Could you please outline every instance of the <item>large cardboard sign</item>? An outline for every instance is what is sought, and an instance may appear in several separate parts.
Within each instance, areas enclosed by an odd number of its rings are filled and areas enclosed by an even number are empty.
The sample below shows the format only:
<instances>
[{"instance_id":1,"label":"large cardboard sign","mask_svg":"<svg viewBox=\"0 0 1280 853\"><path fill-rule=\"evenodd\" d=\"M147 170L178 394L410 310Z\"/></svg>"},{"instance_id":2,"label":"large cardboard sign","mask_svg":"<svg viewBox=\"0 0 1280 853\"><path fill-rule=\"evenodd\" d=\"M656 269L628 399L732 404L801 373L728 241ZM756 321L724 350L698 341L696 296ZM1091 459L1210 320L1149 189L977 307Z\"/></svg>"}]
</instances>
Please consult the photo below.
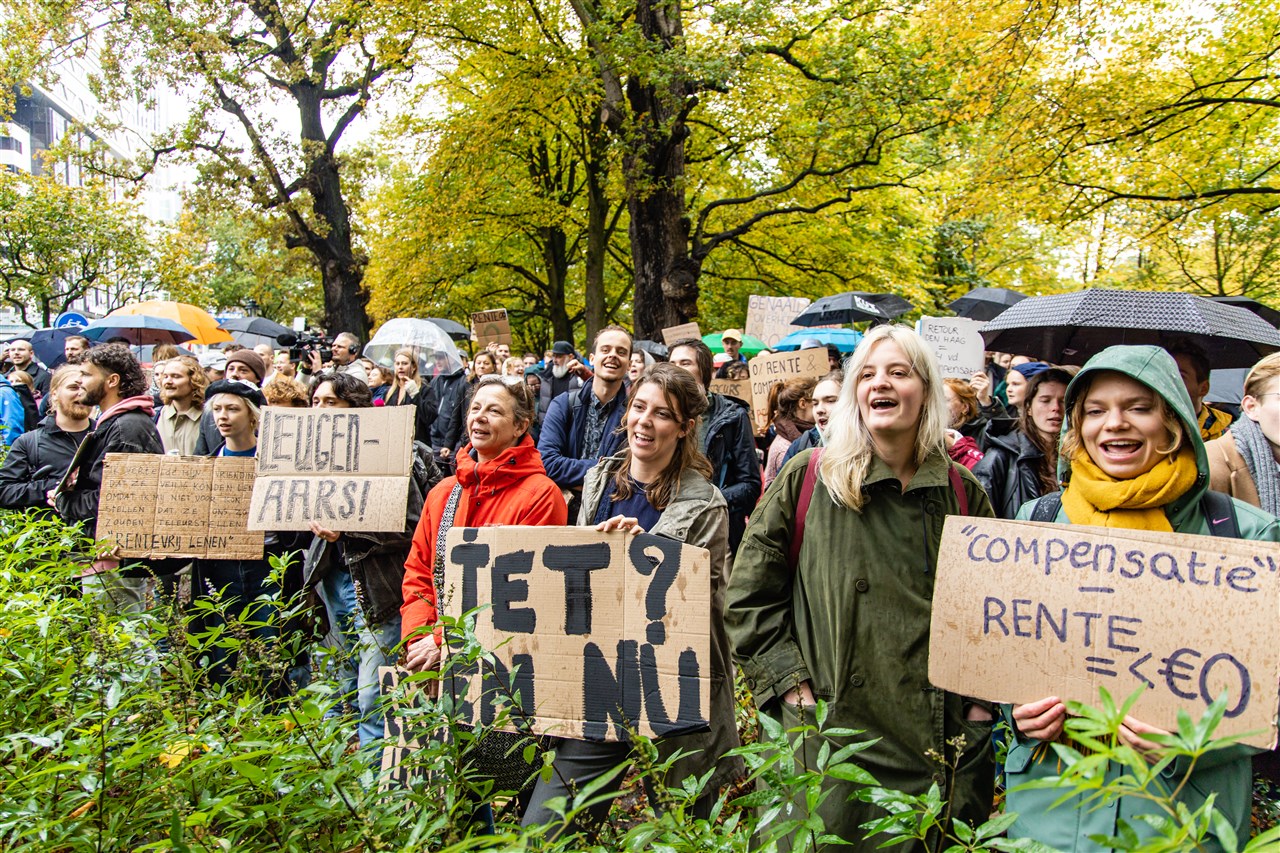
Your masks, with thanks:
<instances>
[{"instance_id":1,"label":"large cardboard sign","mask_svg":"<svg viewBox=\"0 0 1280 853\"><path fill-rule=\"evenodd\" d=\"M699 339L702 337L699 326L696 322L692 322L684 324L665 328L661 330L663 341L668 347L681 340L694 339Z\"/></svg>"},{"instance_id":2,"label":"large cardboard sign","mask_svg":"<svg viewBox=\"0 0 1280 853\"><path fill-rule=\"evenodd\" d=\"M512 343L510 326L506 309L495 309L474 313L470 315L473 337L479 346L483 347L490 343L507 344Z\"/></svg>"},{"instance_id":3,"label":"large cardboard sign","mask_svg":"<svg viewBox=\"0 0 1280 853\"><path fill-rule=\"evenodd\" d=\"M958 378L967 379L984 368L984 343L979 330L984 323L980 321L957 317L946 318L922 317L917 323L917 330L937 358L943 378Z\"/></svg>"},{"instance_id":4,"label":"large cardboard sign","mask_svg":"<svg viewBox=\"0 0 1280 853\"><path fill-rule=\"evenodd\" d=\"M752 405L757 427L762 429L768 420L768 399L772 386L793 378L819 378L831 371L826 348L777 353L767 353L759 355L749 361Z\"/></svg>"},{"instance_id":5,"label":"large cardboard sign","mask_svg":"<svg viewBox=\"0 0 1280 853\"><path fill-rule=\"evenodd\" d=\"M185 457L150 454L109 453L105 456L96 535L119 547L121 557L145 558L164 557L236 559L258 559L264 555L264 534L245 529L254 479L254 459L231 457Z\"/></svg>"},{"instance_id":6,"label":"large cardboard sign","mask_svg":"<svg viewBox=\"0 0 1280 853\"><path fill-rule=\"evenodd\" d=\"M806 327L791 324L793 319L804 311L810 304L810 300L802 297L783 297L756 295L750 295L744 332L758 338L771 348L790 333Z\"/></svg>"},{"instance_id":7,"label":"large cardboard sign","mask_svg":"<svg viewBox=\"0 0 1280 853\"><path fill-rule=\"evenodd\" d=\"M249 514L249 530L307 530L312 522L334 531L398 532L404 530L414 431L412 407L393 406L355 409L302 409L272 406L262 410L255 482Z\"/></svg>"},{"instance_id":8,"label":"large cardboard sign","mask_svg":"<svg viewBox=\"0 0 1280 853\"><path fill-rule=\"evenodd\" d=\"M483 647L493 652L482 672L453 671L442 684L442 695L459 701L462 715L491 725L501 704L526 721L510 729L595 741L625 740L630 727L652 738L706 730L710 712L710 554L705 550L652 534L602 533L579 527L454 528L447 536L443 612L458 617L482 604L474 633Z\"/></svg>"},{"instance_id":9,"label":"large cardboard sign","mask_svg":"<svg viewBox=\"0 0 1280 853\"><path fill-rule=\"evenodd\" d=\"M712 393L733 397L751 405L752 403L751 383L749 379L734 380L726 379L713 379L708 390Z\"/></svg>"},{"instance_id":10,"label":"large cardboard sign","mask_svg":"<svg viewBox=\"0 0 1280 853\"><path fill-rule=\"evenodd\" d=\"M949 516L944 529L934 591L930 645L930 679L936 687L998 702L1023 703L1053 695L1096 705L1100 686L1119 699L1145 686L1132 715L1148 723L1173 731L1179 708L1197 718L1224 689L1228 693L1227 712L1216 734L1248 734L1243 741L1266 748L1275 745L1280 652L1275 629L1280 611L1280 545L1200 536Z\"/></svg>"}]
</instances>

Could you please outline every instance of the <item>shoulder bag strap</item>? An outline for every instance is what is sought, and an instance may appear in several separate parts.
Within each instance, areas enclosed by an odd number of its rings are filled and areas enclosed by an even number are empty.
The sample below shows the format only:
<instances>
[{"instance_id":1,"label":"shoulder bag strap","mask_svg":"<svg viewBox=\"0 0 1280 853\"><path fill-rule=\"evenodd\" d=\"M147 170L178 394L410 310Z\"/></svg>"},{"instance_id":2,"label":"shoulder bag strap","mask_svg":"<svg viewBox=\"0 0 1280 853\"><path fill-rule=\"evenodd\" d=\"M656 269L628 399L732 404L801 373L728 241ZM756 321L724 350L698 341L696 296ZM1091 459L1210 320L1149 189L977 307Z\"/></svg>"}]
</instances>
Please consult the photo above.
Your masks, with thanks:
<instances>
[{"instance_id":1,"label":"shoulder bag strap","mask_svg":"<svg viewBox=\"0 0 1280 853\"><path fill-rule=\"evenodd\" d=\"M1061 492L1054 492L1043 496L1036 501L1030 520L1036 522L1054 522L1061 508L1062 496Z\"/></svg>"},{"instance_id":2,"label":"shoulder bag strap","mask_svg":"<svg viewBox=\"0 0 1280 853\"><path fill-rule=\"evenodd\" d=\"M806 518L818 475L818 466L824 449L820 447L814 449L807 464L796 509L795 522L795 528L789 552L789 562L793 575L796 571L798 566L798 559L804 536Z\"/></svg>"},{"instance_id":3,"label":"shoulder bag strap","mask_svg":"<svg viewBox=\"0 0 1280 853\"><path fill-rule=\"evenodd\" d=\"M445 541L447 533L452 527L460 499L462 488L460 483L455 483L442 514L436 534L436 549L434 567L434 582L437 592L443 588L444 582L444 567Z\"/></svg>"},{"instance_id":4,"label":"shoulder bag strap","mask_svg":"<svg viewBox=\"0 0 1280 853\"><path fill-rule=\"evenodd\" d=\"M1201 501L1201 509L1208 523L1211 536L1226 538L1240 538L1240 532L1234 504L1230 496L1219 492L1211 491L1205 491Z\"/></svg>"},{"instance_id":5,"label":"shoulder bag strap","mask_svg":"<svg viewBox=\"0 0 1280 853\"><path fill-rule=\"evenodd\" d=\"M969 516L969 500L964 485L964 481L962 476L956 468L956 463L948 462L948 477L952 488L956 496L959 508L959 514L962 516Z\"/></svg>"}]
</instances>

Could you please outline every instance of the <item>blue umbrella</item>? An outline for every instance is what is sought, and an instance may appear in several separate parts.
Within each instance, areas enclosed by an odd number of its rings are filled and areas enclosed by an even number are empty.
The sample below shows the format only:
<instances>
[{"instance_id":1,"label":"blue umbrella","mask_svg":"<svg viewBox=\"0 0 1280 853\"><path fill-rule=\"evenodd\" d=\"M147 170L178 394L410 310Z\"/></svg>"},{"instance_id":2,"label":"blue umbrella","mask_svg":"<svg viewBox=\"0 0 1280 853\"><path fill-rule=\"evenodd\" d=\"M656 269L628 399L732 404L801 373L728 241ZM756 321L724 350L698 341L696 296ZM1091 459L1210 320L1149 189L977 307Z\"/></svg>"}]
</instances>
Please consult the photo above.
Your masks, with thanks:
<instances>
[{"instance_id":1,"label":"blue umbrella","mask_svg":"<svg viewBox=\"0 0 1280 853\"><path fill-rule=\"evenodd\" d=\"M154 345L163 343L178 344L193 340L195 336L180 324L173 320L145 315L116 315L95 320L82 330L82 334L91 341L102 342L114 337L126 338L130 344L136 346Z\"/></svg>"},{"instance_id":2,"label":"blue umbrella","mask_svg":"<svg viewBox=\"0 0 1280 853\"><path fill-rule=\"evenodd\" d=\"M858 331L842 328L813 328L795 331L783 338L774 346L774 350L783 351L799 350L803 341L815 339L826 345L833 345L841 352L853 352L862 338L862 334Z\"/></svg>"},{"instance_id":3,"label":"blue umbrella","mask_svg":"<svg viewBox=\"0 0 1280 853\"><path fill-rule=\"evenodd\" d=\"M57 367L65 361L64 344L66 338L73 335L82 335L83 329L78 326L44 328L33 331L28 338L38 360L51 370Z\"/></svg>"}]
</instances>

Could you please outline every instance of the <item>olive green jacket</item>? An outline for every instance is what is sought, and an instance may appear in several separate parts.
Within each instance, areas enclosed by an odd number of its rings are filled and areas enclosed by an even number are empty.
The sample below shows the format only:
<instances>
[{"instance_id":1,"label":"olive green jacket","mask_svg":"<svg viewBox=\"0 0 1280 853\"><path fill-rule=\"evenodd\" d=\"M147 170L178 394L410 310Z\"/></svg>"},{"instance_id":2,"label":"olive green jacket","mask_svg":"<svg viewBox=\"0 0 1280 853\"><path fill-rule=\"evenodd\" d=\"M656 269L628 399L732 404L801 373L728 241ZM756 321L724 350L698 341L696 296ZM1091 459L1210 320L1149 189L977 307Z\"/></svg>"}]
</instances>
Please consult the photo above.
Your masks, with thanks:
<instances>
[{"instance_id":1,"label":"olive green jacket","mask_svg":"<svg viewBox=\"0 0 1280 853\"><path fill-rule=\"evenodd\" d=\"M682 477L677 493L653 529L646 531L710 551L712 611L709 615L711 638L711 661L710 728L708 732L664 738L657 744L660 761L667 761L678 749L691 754L674 762L667 775L668 785L679 786L689 776L700 776L715 767L716 771L705 790L712 791L735 780L746 772L741 757L724 757L725 753L740 746L736 725L732 667L723 616L730 564L728 548L728 507L721 493L702 475L688 471ZM602 498L605 484L618 470L623 457L615 456L604 459L585 476L582 504L577 522L580 526L590 524Z\"/></svg>"},{"instance_id":2,"label":"olive green jacket","mask_svg":"<svg viewBox=\"0 0 1280 853\"><path fill-rule=\"evenodd\" d=\"M930 616L938 549L945 517L960 513L959 502L948 478L949 459L941 449L927 457L905 490L884 462L873 459L864 487L869 499L860 512L837 505L821 480L816 483L809 508L797 567L788 565L799 495L811 450L800 453L783 469L752 516L734 564L725 619L735 655L760 710L789 726L797 723L796 709L779 700L789 689L806 680L829 707L828 726L865 730L859 740L880 739L855 759L886 787L922 794L936 779L945 791L953 785L953 815L968 821L984 821L990 814L994 769L990 746L990 725L965 722L965 698L933 688L927 678ZM861 843L860 824L885 815L878 807L848 800L855 786L831 779L831 793L819 809L828 832ZM991 504L975 477L959 465L971 516L994 517ZM967 743L959 756L948 740L964 734ZM944 755L959 766L952 775L938 759ZM808 744L804 752L812 761L820 744ZM831 738L833 751L851 739ZM863 842L861 849L874 849L875 843Z\"/></svg>"},{"instance_id":3,"label":"olive green jacket","mask_svg":"<svg viewBox=\"0 0 1280 853\"><path fill-rule=\"evenodd\" d=\"M1152 801L1136 797L1086 805L1078 796L1052 808L1065 791L1061 789L1026 790L1020 787L1028 782L1056 775L1060 772L1056 751L1038 748L1042 743L1016 734L1006 758L1007 810L1020 816L1009 832L1010 837L1032 838L1062 851L1100 851L1108 849L1089 839L1091 835L1117 836L1121 819L1143 838L1152 836L1154 832L1139 815L1165 815ZM1064 407L1070 412L1076 398L1099 371L1119 372L1151 388L1174 409L1195 452L1198 476L1191 489L1164 508L1172 528L1179 533L1209 535L1210 528L1199 503L1209 484L1209 462L1191 403L1171 355L1155 346L1112 346L1090 359L1068 388ZM1194 812L1210 794L1216 794L1215 806L1228 820L1241 840L1249 836L1252 792L1251 755L1258 750L1236 745L1201 756L1176 799ZM1242 540L1280 542L1280 522L1274 517L1238 500L1233 503ZM1189 770L1188 762L1179 760L1167 767L1161 780L1165 793L1176 791ZM1070 487L1070 460L1059 459L1059 477ZM1212 829L1202 850L1218 851L1223 849ZM1018 520L1029 520L1037 502L1026 503L1018 513ZM1107 771L1108 780L1117 778L1123 769L1112 764ZM1058 512L1056 523L1071 524L1065 511ZM1002 711L1012 725L1009 707ZM1070 423L1063 422L1064 435Z\"/></svg>"}]
</instances>

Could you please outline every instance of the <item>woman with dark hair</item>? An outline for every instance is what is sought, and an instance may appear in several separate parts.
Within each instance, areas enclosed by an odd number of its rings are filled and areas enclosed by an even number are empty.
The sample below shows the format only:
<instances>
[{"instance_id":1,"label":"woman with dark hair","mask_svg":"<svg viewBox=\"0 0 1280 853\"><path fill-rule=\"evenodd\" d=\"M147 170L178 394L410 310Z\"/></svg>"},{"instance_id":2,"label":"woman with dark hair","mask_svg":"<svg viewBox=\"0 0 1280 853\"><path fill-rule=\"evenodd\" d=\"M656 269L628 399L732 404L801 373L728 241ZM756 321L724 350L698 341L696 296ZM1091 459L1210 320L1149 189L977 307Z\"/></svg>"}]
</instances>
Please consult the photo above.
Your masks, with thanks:
<instances>
[{"instance_id":1,"label":"woman with dark hair","mask_svg":"<svg viewBox=\"0 0 1280 853\"><path fill-rule=\"evenodd\" d=\"M473 374L472 385L477 384L484 376L495 375L499 372L495 356L487 350L483 350L474 357L472 365Z\"/></svg>"},{"instance_id":2,"label":"woman with dark hair","mask_svg":"<svg viewBox=\"0 0 1280 853\"><path fill-rule=\"evenodd\" d=\"M817 382L814 378L794 378L771 386L768 403L768 419L774 430L774 437L769 447L763 477L763 484L766 489L781 470L783 460L791 444L814 425L812 410L812 393Z\"/></svg>"},{"instance_id":3,"label":"woman with dark hair","mask_svg":"<svg viewBox=\"0 0 1280 853\"><path fill-rule=\"evenodd\" d=\"M1063 402L1072 374L1060 368L1049 368L1033 375L1025 389L1016 428L1002 435L988 434L984 457L972 469L987 492L998 517L1012 520L1023 504L1040 496L1057 490L1056 470L1058 458L1057 443L1064 416ZM989 433L994 431L994 423L989 426Z\"/></svg>"},{"instance_id":4,"label":"woman with dark hair","mask_svg":"<svg viewBox=\"0 0 1280 853\"><path fill-rule=\"evenodd\" d=\"M955 378L945 378L944 389L948 411L948 426L945 439L948 453L952 460L964 465L971 470L982 460L983 454L976 442L987 422L987 418L982 412L981 405L974 387L968 382Z\"/></svg>"},{"instance_id":5,"label":"woman with dark hair","mask_svg":"<svg viewBox=\"0 0 1280 853\"><path fill-rule=\"evenodd\" d=\"M1280 542L1280 521L1254 507L1208 490L1209 464L1193 405L1172 355L1155 346L1113 346L1092 357L1068 386L1058 472L1065 486L1060 495L1041 497L1018 512L1018 518L1141 531L1208 535L1233 516L1238 537L1255 542ZM1042 699L1002 710L1014 733L1006 758L1007 812L1019 815L1009 830L1009 838L1027 838L1069 853L1111 849L1098 838L1125 838L1125 849L1134 849L1146 839L1161 837L1147 820L1169 822L1168 799L1182 812L1200 815L1211 800L1216 819L1207 821L1194 849L1219 851L1250 837L1251 749L1237 744L1197 756L1173 758L1140 795L1100 798L1096 792L1073 793L1065 789L1032 784L1064 772L1060 757L1047 745L1065 737L1066 705L1057 695ZM1128 715L1117 733L1122 744L1144 754L1158 748L1150 737L1168 732ZM1093 767L1094 778L1111 780L1131 771L1123 765ZM1275 681L1271 681L1263 698L1275 707Z\"/></svg>"},{"instance_id":6,"label":"woman with dark hair","mask_svg":"<svg viewBox=\"0 0 1280 853\"><path fill-rule=\"evenodd\" d=\"M659 764L680 751L688 754L676 760L666 773L666 782L674 787L713 772L694 808L696 815L707 818L721 786L734 780L744 769L740 758L724 758L725 753L738 746L729 645L722 618L729 571L727 503L710 480L711 465L701 451L697 433L698 418L707 410L707 398L692 375L673 364L661 363L647 368L630 388L624 424L628 443L621 454L605 458L586 475L578 525L593 525L601 531L647 532L708 549L711 555L711 716L709 732L662 739L657 743ZM564 739L556 747L555 772L538 780L522 822L527 826L551 823L558 817L547 805L552 798L567 797L586 784L617 770L608 790L618 792L624 774L618 767L631 755L630 743L601 743ZM591 822L596 828L606 818L612 800L604 799L587 808ZM661 799L651 795L650 800L658 809ZM653 778L645 779L652 793Z\"/></svg>"}]
</instances>

